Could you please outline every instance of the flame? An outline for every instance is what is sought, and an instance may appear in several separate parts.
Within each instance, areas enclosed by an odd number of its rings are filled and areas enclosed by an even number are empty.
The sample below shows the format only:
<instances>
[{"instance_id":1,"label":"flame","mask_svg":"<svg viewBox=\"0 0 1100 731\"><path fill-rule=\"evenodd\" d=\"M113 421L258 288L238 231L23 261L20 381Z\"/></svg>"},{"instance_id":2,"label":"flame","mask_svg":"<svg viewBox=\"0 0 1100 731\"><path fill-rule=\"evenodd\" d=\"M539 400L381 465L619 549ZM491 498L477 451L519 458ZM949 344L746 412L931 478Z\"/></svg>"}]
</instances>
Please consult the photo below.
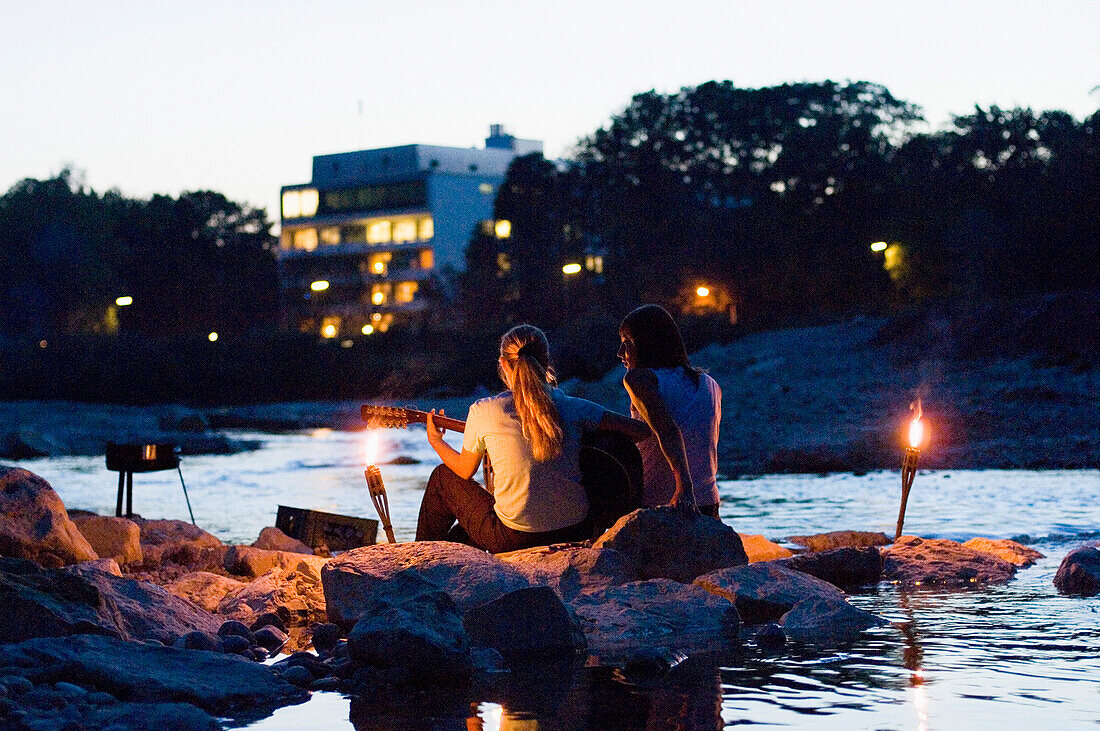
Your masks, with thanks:
<instances>
[{"instance_id":1,"label":"flame","mask_svg":"<svg viewBox=\"0 0 1100 731\"><path fill-rule=\"evenodd\" d=\"M921 400L919 399L910 405L910 409L916 411L916 415L910 424L909 431L909 438L910 446L915 449L919 447L923 439L924 433L924 428L921 420L923 413Z\"/></svg>"},{"instance_id":2,"label":"flame","mask_svg":"<svg viewBox=\"0 0 1100 731\"><path fill-rule=\"evenodd\" d=\"M379 453L379 436L378 432L374 430L369 430L364 443L364 457L368 465L374 465L378 459Z\"/></svg>"}]
</instances>

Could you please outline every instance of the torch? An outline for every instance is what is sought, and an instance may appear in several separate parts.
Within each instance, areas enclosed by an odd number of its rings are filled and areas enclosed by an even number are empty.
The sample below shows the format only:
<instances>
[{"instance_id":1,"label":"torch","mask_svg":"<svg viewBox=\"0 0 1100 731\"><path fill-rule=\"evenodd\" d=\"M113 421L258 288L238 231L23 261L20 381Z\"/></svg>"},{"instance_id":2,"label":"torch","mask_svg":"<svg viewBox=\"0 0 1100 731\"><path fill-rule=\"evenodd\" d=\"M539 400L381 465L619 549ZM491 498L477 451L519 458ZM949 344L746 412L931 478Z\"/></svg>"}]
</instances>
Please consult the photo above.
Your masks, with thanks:
<instances>
[{"instance_id":1,"label":"torch","mask_svg":"<svg viewBox=\"0 0 1100 731\"><path fill-rule=\"evenodd\" d=\"M905 449L901 473L902 487L902 494L896 530L895 542L901 537L908 496L915 477L920 451L920 445L923 437L922 408L920 398L909 407L916 410L916 417L910 422L909 433L909 439L910 445Z\"/></svg>"},{"instance_id":2,"label":"torch","mask_svg":"<svg viewBox=\"0 0 1100 731\"><path fill-rule=\"evenodd\" d=\"M389 513L388 500L384 483L379 468L374 464L377 444L377 433L372 433L368 439L368 466L365 470L365 476L372 502L378 514L389 543L396 543Z\"/></svg>"}]
</instances>

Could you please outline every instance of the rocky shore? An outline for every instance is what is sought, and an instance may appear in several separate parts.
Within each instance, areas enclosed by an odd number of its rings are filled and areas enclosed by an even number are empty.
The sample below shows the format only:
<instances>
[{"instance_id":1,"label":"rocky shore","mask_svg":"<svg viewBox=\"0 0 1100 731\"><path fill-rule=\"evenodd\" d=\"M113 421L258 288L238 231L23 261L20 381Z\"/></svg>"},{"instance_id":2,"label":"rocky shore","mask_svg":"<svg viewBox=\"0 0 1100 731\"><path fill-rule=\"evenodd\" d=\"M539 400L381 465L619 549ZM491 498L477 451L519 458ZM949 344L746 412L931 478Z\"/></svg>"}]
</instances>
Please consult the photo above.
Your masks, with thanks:
<instances>
[{"instance_id":1,"label":"rocky shore","mask_svg":"<svg viewBox=\"0 0 1100 731\"><path fill-rule=\"evenodd\" d=\"M0 625L0 726L10 728L111 727L218 728L225 718L234 725L263 717L282 705L304 702L312 691L337 690L357 697L452 689L514 673L567 673L584 663L657 677L690 656L724 657L751 643L778 652L786 645L841 647L869 633L898 631L885 620L851 605L846 592L886 582L916 590L927 586L968 590L1004 583L1042 556L1013 541L981 538L964 543L906 535L893 544L883 534L854 531L786 537L782 546L762 536L739 535L721 522L669 508L634 511L593 541L491 555L466 546L442 542L381 544L356 548L334 557L320 555L274 528L265 528L252 545L228 545L190 524L165 520L132 520L67 511L50 484L24 469L0 466L0 599L6 615ZM1061 594L1091 596L1100 591L1100 546L1090 544L1071 551L1054 581Z\"/></svg>"}]
</instances>

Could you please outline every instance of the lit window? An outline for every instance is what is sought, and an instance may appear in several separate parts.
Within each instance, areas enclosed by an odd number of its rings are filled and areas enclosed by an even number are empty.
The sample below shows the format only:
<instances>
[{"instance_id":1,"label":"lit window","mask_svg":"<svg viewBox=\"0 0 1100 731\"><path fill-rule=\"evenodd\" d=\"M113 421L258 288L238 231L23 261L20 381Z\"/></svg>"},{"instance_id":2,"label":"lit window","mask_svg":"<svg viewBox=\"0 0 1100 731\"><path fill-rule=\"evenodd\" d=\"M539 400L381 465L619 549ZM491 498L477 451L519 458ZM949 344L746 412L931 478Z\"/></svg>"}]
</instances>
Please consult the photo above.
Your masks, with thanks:
<instances>
[{"instance_id":1,"label":"lit window","mask_svg":"<svg viewBox=\"0 0 1100 731\"><path fill-rule=\"evenodd\" d=\"M381 220L368 223L366 237L368 243L373 244L386 243L391 241L391 222L388 220Z\"/></svg>"},{"instance_id":2,"label":"lit window","mask_svg":"<svg viewBox=\"0 0 1100 731\"><path fill-rule=\"evenodd\" d=\"M369 324L362 327L362 333L365 335L371 335L374 331L374 326Z\"/></svg>"},{"instance_id":3,"label":"lit window","mask_svg":"<svg viewBox=\"0 0 1100 731\"><path fill-rule=\"evenodd\" d=\"M707 298L710 294L710 290L707 286L701 285L696 288L696 295L701 298Z\"/></svg>"},{"instance_id":4,"label":"lit window","mask_svg":"<svg viewBox=\"0 0 1100 731\"><path fill-rule=\"evenodd\" d=\"M333 227L325 227L320 229L320 242L327 245L338 245L340 242L340 231L339 227L331 226Z\"/></svg>"},{"instance_id":5,"label":"lit window","mask_svg":"<svg viewBox=\"0 0 1100 731\"><path fill-rule=\"evenodd\" d=\"M369 272L374 275L385 276L388 270L388 265L391 259L391 255L389 252L371 255L368 259L368 264Z\"/></svg>"},{"instance_id":6,"label":"lit window","mask_svg":"<svg viewBox=\"0 0 1100 731\"><path fill-rule=\"evenodd\" d=\"M418 289L418 283L414 282L400 282L396 288L394 297L396 303L407 303L412 302Z\"/></svg>"},{"instance_id":7,"label":"lit window","mask_svg":"<svg viewBox=\"0 0 1100 731\"><path fill-rule=\"evenodd\" d=\"M596 255L587 255L585 261L585 269L593 272L597 274L601 274L603 270L603 263L602 256Z\"/></svg>"},{"instance_id":8,"label":"lit window","mask_svg":"<svg viewBox=\"0 0 1100 731\"><path fill-rule=\"evenodd\" d=\"M511 231L511 224L509 220L496 220L494 227L494 232L497 238L501 238L502 239L510 237Z\"/></svg>"},{"instance_id":9,"label":"lit window","mask_svg":"<svg viewBox=\"0 0 1100 731\"><path fill-rule=\"evenodd\" d=\"M423 249L419 255L419 269L431 269L434 265L434 254L432 249Z\"/></svg>"},{"instance_id":10,"label":"lit window","mask_svg":"<svg viewBox=\"0 0 1100 731\"><path fill-rule=\"evenodd\" d=\"M317 230L313 228L295 230L293 233L293 248L309 251L316 250L318 242Z\"/></svg>"},{"instance_id":11,"label":"lit window","mask_svg":"<svg viewBox=\"0 0 1100 731\"><path fill-rule=\"evenodd\" d=\"M479 192L484 195L491 195L493 192L493 186L488 183L481 183L479 186Z\"/></svg>"},{"instance_id":12,"label":"lit window","mask_svg":"<svg viewBox=\"0 0 1100 731\"><path fill-rule=\"evenodd\" d=\"M331 316L329 317L325 317L322 322L321 333L324 338L334 338L337 336L341 322L341 318L336 316Z\"/></svg>"},{"instance_id":13,"label":"lit window","mask_svg":"<svg viewBox=\"0 0 1100 731\"><path fill-rule=\"evenodd\" d=\"M301 216L301 200L299 191L288 191L282 194L282 212L284 218L295 218Z\"/></svg>"},{"instance_id":14,"label":"lit window","mask_svg":"<svg viewBox=\"0 0 1100 731\"><path fill-rule=\"evenodd\" d=\"M371 301L373 305L381 305L385 303L387 298L387 294L390 287L384 284L376 284L372 286Z\"/></svg>"},{"instance_id":15,"label":"lit window","mask_svg":"<svg viewBox=\"0 0 1100 731\"><path fill-rule=\"evenodd\" d=\"M300 212L302 216L307 217L314 216L317 211L319 203L319 195L317 190L313 189L309 189L300 191Z\"/></svg>"},{"instance_id":16,"label":"lit window","mask_svg":"<svg viewBox=\"0 0 1100 731\"><path fill-rule=\"evenodd\" d=\"M417 231L416 221L413 219L404 219L395 222L393 229L393 242L401 243L416 241Z\"/></svg>"},{"instance_id":17,"label":"lit window","mask_svg":"<svg viewBox=\"0 0 1100 731\"><path fill-rule=\"evenodd\" d=\"M430 217L420 219L419 224L419 240L424 241L432 239L434 235L434 220Z\"/></svg>"}]
</instances>

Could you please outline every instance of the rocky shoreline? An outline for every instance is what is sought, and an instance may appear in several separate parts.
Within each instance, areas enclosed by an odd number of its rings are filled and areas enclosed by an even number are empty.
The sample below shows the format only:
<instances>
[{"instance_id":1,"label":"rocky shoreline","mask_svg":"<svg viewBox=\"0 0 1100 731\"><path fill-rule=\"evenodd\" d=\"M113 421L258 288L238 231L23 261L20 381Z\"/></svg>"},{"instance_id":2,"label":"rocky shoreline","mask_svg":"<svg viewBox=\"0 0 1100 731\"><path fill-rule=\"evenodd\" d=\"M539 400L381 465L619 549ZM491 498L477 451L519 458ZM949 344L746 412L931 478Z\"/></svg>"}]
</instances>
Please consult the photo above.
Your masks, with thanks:
<instances>
[{"instance_id":1,"label":"rocky shoreline","mask_svg":"<svg viewBox=\"0 0 1100 731\"><path fill-rule=\"evenodd\" d=\"M888 622L849 603L846 592L886 582L912 588L927 586L968 590L1007 582L1042 555L1013 541L978 538L966 543L906 536L892 543L883 534L851 531L787 538L782 546L762 536L739 535L719 521L667 508L634 511L593 541L492 555L458 544L435 542L366 545L330 558L268 527L251 546L227 545L197 527L179 521L126 519L66 510L49 483L21 468L0 467L0 592L6 620L0 624L0 724L6 728L83 727L142 728L152 727L218 728L225 718L236 724L264 717L280 706L306 701L312 691L337 690L356 697L388 697L422 690L447 693L515 673L567 674L582 664L658 676L690 656L725 656L750 643L776 651L788 644L841 648L869 632L897 632ZM1090 596L1100 593L1100 544L1088 544L1069 553L1053 581L1062 594Z\"/></svg>"}]
</instances>

